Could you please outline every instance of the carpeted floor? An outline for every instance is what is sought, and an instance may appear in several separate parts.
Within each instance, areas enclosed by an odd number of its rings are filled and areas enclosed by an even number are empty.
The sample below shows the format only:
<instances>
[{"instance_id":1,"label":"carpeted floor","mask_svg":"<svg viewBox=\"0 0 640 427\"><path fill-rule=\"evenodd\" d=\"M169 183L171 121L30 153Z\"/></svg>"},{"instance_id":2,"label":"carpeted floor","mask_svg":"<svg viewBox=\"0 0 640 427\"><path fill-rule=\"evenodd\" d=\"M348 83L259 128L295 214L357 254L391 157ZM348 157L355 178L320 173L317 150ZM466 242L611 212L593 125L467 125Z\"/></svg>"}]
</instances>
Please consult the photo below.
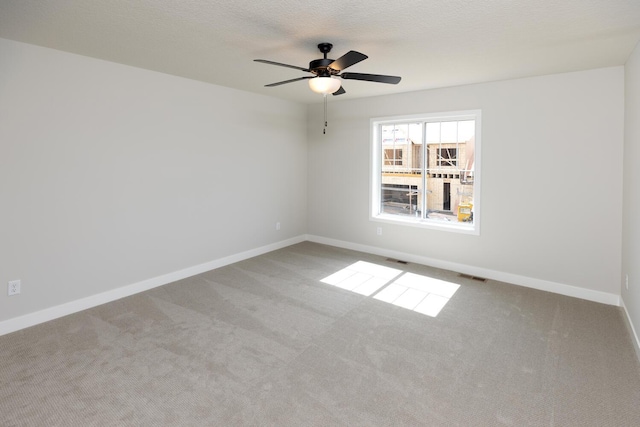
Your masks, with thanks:
<instances>
[{"instance_id":1,"label":"carpeted floor","mask_svg":"<svg viewBox=\"0 0 640 427\"><path fill-rule=\"evenodd\" d=\"M0 426L414 426L640 426L640 366L619 308L491 281L483 282L415 264L405 265L376 256L305 242L41 325L0 337Z\"/></svg>"}]
</instances>

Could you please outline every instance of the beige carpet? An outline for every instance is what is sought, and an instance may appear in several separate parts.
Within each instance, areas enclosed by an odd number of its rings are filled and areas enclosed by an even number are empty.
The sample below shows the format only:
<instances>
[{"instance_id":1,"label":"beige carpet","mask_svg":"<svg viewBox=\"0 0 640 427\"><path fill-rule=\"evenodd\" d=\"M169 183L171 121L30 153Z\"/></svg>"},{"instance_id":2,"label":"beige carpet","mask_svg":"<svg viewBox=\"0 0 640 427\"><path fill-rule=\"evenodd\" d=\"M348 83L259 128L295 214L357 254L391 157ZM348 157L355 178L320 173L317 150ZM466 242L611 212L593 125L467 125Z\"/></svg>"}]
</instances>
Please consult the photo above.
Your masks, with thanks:
<instances>
[{"instance_id":1,"label":"beige carpet","mask_svg":"<svg viewBox=\"0 0 640 427\"><path fill-rule=\"evenodd\" d=\"M622 426L640 426L640 367L619 308L491 281L482 282L415 264L404 265L374 256L306 242L38 326L0 337L0 426L243 426ZM408 291L394 303L406 305L409 292L421 298L426 276L454 283L460 287L433 280L444 292L430 290L442 309L435 318L418 311L384 302L397 290L402 277ZM352 265L360 261L385 267L370 277ZM401 273L366 287L389 272L397 269Z\"/></svg>"}]
</instances>

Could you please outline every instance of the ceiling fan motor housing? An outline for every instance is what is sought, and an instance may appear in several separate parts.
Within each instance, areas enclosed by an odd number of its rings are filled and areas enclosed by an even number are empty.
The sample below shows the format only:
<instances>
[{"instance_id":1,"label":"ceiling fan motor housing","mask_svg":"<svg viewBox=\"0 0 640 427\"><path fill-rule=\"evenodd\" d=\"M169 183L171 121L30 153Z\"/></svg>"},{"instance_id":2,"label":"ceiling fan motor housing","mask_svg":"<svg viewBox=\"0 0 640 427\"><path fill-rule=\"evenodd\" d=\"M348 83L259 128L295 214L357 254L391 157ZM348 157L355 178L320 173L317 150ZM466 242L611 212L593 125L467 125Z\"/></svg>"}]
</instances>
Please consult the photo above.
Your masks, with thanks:
<instances>
[{"instance_id":1,"label":"ceiling fan motor housing","mask_svg":"<svg viewBox=\"0 0 640 427\"><path fill-rule=\"evenodd\" d=\"M329 65L335 61L332 59L328 59L327 55L331 50L333 46L331 43L325 43L327 42L316 45L322 54L323 53L324 58L311 61L309 64L309 70L313 73L320 77L329 77L332 75L337 75L340 71L329 68Z\"/></svg>"},{"instance_id":2,"label":"ceiling fan motor housing","mask_svg":"<svg viewBox=\"0 0 640 427\"><path fill-rule=\"evenodd\" d=\"M323 58L323 59L312 60L309 64L309 70L313 73L320 77L326 77L340 73L338 70L334 70L328 67L335 61L332 59Z\"/></svg>"}]
</instances>

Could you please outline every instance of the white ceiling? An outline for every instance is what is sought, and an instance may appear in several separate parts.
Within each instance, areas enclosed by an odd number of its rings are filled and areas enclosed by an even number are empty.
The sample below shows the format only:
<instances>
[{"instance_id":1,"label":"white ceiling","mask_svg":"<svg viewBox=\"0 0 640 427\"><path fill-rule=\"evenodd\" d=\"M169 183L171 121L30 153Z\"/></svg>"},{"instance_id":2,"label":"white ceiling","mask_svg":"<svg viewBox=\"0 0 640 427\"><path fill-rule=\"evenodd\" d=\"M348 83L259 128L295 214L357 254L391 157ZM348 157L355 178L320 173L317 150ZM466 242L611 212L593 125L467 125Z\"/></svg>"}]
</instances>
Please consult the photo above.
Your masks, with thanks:
<instances>
[{"instance_id":1,"label":"white ceiling","mask_svg":"<svg viewBox=\"0 0 640 427\"><path fill-rule=\"evenodd\" d=\"M253 62L257 58L306 67L311 60L323 57L315 46L321 42L333 42L334 48L329 57L335 59L352 49L368 55L368 59L349 68L349 72L398 75L404 79L398 85L342 80L347 93L336 100L619 65L623 65L640 38L640 0L326 0L322 1L286 0L0 0L0 37L47 47L253 92L265 94L305 103L322 102L322 96L311 92L305 80L267 89L263 85L307 75L301 71Z\"/></svg>"}]
</instances>

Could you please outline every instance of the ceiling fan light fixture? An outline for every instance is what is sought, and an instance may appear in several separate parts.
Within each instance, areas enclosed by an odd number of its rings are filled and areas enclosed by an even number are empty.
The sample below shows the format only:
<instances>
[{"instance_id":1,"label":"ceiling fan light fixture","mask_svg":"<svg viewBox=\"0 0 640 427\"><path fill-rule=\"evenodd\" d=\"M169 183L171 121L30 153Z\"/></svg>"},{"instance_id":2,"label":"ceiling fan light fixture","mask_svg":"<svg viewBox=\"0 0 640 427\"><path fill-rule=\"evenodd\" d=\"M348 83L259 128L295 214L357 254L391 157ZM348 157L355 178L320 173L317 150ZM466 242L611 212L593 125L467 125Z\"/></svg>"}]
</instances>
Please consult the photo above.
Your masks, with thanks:
<instances>
[{"instance_id":1,"label":"ceiling fan light fixture","mask_svg":"<svg viewBox=\"0 0 640 427\"><path fill-rule=\"evenodd\" d=\"M316 77L309 79L309 86L311 90L315 92L320 94L327 95L335 92L341 88L341 82L337 78L331 77Z\"/></svg>"}]
</instances>

